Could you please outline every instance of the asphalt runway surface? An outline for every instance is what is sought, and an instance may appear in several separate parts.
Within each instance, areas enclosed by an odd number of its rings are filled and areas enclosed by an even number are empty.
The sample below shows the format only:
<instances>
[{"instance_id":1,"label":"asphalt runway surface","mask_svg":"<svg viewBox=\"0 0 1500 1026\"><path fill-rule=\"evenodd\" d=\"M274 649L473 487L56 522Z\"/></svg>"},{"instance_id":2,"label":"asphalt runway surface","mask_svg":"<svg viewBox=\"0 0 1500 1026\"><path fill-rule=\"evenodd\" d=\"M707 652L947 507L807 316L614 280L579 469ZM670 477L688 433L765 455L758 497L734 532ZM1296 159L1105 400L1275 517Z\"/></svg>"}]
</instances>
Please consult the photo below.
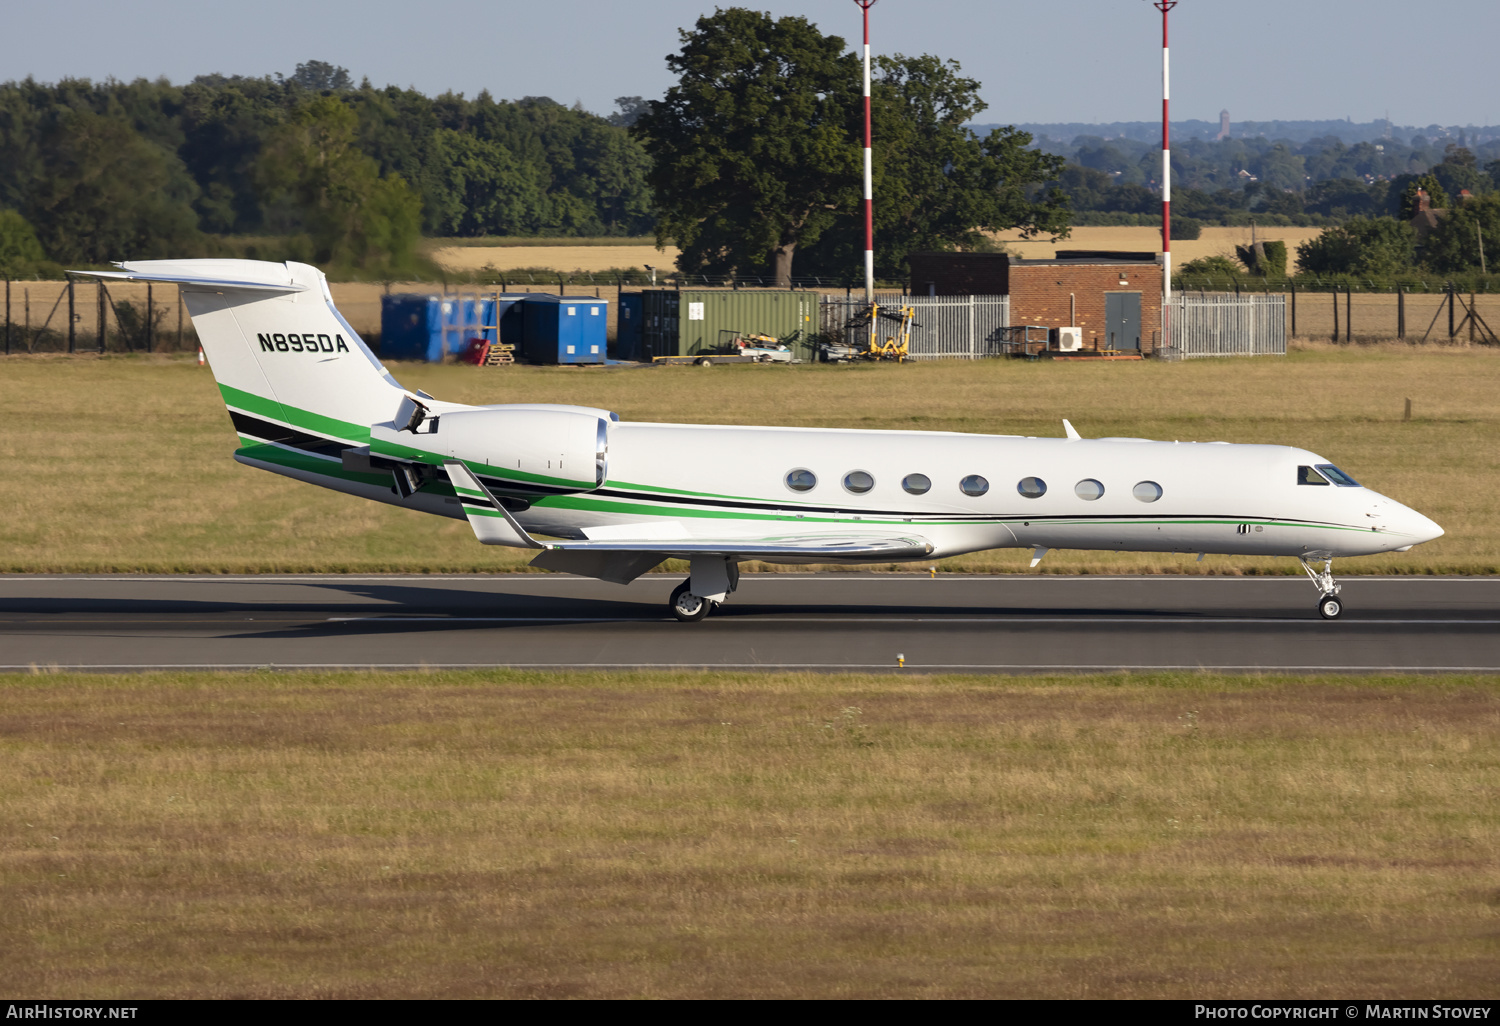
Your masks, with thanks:
<instances>
[{"instance_id":1,"label":"asphalt runway surface","mask_svg":"<svg viewBox=\"0 0 1500 1026\"><path fill-rule=\"evenodd\" d=\"M553 668L691 668L869 670L1020 673L1187 669L1311 672L1500 672L1500 578L1345 578L1343 618L1324 622L1315 613L1316 592L1306 578L985 576L892 574L746 575L728 603L700 624L679 624L666 610L667 597L680 577L650 574L627 588L559 574L457 576L0 576L0 670L46 668L115 671L159 669L502 667Z\"/></svg>"}]
</instances>

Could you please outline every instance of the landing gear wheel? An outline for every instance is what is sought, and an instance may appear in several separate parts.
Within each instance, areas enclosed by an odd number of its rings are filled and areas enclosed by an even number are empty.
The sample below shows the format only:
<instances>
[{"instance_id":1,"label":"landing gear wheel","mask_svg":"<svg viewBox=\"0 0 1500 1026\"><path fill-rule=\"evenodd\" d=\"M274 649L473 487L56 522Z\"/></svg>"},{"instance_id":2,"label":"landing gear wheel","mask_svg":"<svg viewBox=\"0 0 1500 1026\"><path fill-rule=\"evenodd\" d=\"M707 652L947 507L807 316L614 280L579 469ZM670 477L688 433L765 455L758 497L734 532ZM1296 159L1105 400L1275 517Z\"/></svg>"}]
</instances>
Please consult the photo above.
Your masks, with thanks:
<instances>
[{"instance_id":1,"label":"landing gear wheel","mask_svg":"<svg viewBox=\"0 0 1500 1026\"><path fill-rule=\"evenodd\" d=\"M710 367L713 365L713 361L708 358L702 358L696 361L696 365L700 367Z\"/></svg>"},{"instance_id":2,"label":"landing gear wheel","mask_svg":"<svg viewBox=\"0 0 1500 1026\"><path fill-rule=\"evenodd\" d=\"M1323 619L1330 620L1340 618L1342 611L1342 603L1335 595L1325 595L1318 601L1318 612Z\"/></svg>"},{"instance_id":3,"label":"landing gear wheel","mask_svg":"<svg viewBox=\"0 0 1500 1026\"><path fill-rule=\"evenodd\" d=\"M714 604L707 600L689 592L690 579L682 582L673 590L669 602L672 613L679 621L688 623L701 621L707 616Z\"/></svg>"}]
</instances>

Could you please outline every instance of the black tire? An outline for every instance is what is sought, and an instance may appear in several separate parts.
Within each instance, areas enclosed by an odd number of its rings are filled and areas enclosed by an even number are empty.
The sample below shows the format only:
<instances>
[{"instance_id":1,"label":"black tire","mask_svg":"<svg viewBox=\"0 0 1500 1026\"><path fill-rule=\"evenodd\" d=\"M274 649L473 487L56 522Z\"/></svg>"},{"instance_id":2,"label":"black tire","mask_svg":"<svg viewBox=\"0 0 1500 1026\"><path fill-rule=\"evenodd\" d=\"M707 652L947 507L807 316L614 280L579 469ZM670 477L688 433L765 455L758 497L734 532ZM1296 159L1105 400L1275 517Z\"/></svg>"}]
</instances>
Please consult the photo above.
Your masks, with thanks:
<instances>
[{"instance_id":1,"label":"black tire","mask_svg":"<svg viewBox=\"0 0 1500 1026\"><path fill-rule=\"evenodd\" d=\"M701 358L696 361L696 365L702 367L709 367L713 365L713 361L708 358Z\"/></svg>"},{"instance_id":2,"label":"black tire","mask_svg":"<svg viewBox=\"0 0 1500 1026\"><path fill-rule=\"evenodd\" d=\"M675 618L682 622L688 623L699 622L707 616L713 605L709 600L703 599L689 592L690 579L682 582L674 589L669 600L669 606ZM691 605L694 600L697 606Z\"/></svg>"},{"instance_id":3,"label":"black tire","mask_svg":"<svg viewBox=\"0 0 1500 1026\"><path fill-rule=\"evenodd\" d=\"M1339 618L1343 611L1341 601L1334 595L1324 595L1319 599L1317 608L1320 616L1326 620L1333 620Z\"/></svg>"}]
</instances>

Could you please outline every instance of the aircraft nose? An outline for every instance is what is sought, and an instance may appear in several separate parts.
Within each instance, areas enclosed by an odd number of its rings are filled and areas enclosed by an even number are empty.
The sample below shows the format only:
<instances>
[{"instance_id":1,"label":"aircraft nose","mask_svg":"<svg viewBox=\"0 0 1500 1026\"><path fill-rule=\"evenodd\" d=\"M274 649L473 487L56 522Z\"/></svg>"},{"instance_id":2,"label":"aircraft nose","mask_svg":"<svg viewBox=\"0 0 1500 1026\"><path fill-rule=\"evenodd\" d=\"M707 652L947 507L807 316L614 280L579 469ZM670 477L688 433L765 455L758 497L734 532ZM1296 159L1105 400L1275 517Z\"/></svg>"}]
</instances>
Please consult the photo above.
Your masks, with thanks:
<instances>
[{"instance_id":1,"label":"aircraft nose","mask_svg":"<svg viewBox=\"0 0 1500 1026\"><path fill-rule=\"evenodd\" d=\"M1432 520L1419 512L1403 506L1399 516L1395 518L1396 522L1393 526L1399 533L1413 538L1412 544L1419 544L1432 541L1444 535L1444 530Z\"/></svg>"}]
</instances>

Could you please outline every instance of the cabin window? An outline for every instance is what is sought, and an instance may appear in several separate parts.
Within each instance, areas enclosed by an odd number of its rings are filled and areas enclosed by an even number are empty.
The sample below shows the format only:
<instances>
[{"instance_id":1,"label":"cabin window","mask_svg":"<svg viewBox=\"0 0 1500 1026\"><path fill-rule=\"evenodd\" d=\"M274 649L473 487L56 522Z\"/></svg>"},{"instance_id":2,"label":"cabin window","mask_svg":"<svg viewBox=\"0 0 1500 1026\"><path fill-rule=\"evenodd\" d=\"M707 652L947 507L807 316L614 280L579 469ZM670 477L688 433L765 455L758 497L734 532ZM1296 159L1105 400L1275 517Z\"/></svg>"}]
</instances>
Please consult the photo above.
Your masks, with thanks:
<instances>
[{"instance_id":1,"label":"cabin window","mask_svg":"<svg viewBox=\"0 0 1500 1026\"><path fill-rule=\"evenodd\" d=\"M1075 484L1075 494L1081 499L1089 501L1097 500L1104 495L1105 489L1101 482L1093 479L1085 479Z\"/></svg>"},{"instance_id":2,"label":"cabin window","mask_svg":"<svg viewBox=\"0 0 1500 1026\"><path fill-rule=\"evenodd\" d=\"M1303 485L1328 486L1330 482L1311 466L1298 466L1298 484Z\"/></svg>"},{"instance_id":3,"label":"cabin window","mask_svg":"<svg viewBox=\"0 0 1500 1026\"><path fill-rule=\"evenodd\" d=\"M1316 470L1325 477L1333 481L1335 485L1343 487L1360 487L1359 483L1335 466L1328 464L1316 465Z\"/></svg>"},{"instance_id":4,"label":"cabin window","mask_svg":"<svg viewBox=\"0 0 1500 1026\"><path fill-rule=\"evenodd\" d=\"M843 476L843 487L852 494L863 494L869 492L874 486L874 479L869 473L862 471L853 471Z\"/></svg>"},{"instance_id":5,"label":"cabin window","mask_svg":"<svg viewBox=\"0 0 1500 1026\"><path fill-rule=\"evenodd\" d=\"M785 481L788 488L795 492L809 492L816 486L817 481L816 477L811 471L804 469L795 469L787 474Z\"/></svg>"},{"instance_id":6,"label":"cabin window","mask_svg":"<svg viewBox=\"0 0 1500 1026\"><path fill-rule=\"evenodd\" d=\"M984 477L977 475L969 475L962 479L960 486L961 491L967 496L976 497L984 495L988 490L989 486L988 482Z\"/></svg>"},{"instance_id":7,"label":"cabin window","mask_svg":"<svg viewBox=\"0 0 1500 1026\"><path fill-rule=\"evenodd\" d=\"M919 495L927 493L931 487L931 481L926 475L915 473L906 476L902 483L903 488L908 494Z\"/></svg>"},{"instance_id":8,"label":"cabin window","mask_svg":"<svg viewBox=\"0 0 1500 1026\"><path fill-rule=\"evenodd\" d=\"M1033 476L1024 478L1017 484L1017 491L1022 496L1030 499L1041 498L1047 492L1047 485L1042 479Z\"/></svg>"},{"instance_id":9,"label":"cabin window","mask_svg":"<svg viewBox=\"0 0 1500 1026\"><path fill-rule=\"evenodd\" d=\"M1142 502L1151 503L1156 501L1164 494L1161 486L1155 482L1149 481L1142 481L1135 485L1132 492L1135 498Z\"/></svg>"}]
</instances>

